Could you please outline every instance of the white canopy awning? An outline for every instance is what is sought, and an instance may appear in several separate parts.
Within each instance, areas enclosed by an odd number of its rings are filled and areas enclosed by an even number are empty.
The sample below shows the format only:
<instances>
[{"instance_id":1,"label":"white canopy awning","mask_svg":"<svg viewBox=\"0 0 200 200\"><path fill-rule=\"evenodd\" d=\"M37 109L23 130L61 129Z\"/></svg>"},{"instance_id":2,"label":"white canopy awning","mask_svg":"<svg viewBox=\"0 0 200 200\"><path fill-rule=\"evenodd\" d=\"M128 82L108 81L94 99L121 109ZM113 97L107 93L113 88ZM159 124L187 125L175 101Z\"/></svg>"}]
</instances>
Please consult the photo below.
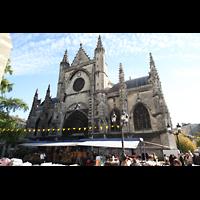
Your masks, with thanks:
<instances>
[{"instance_id":1,"label":"white canopy awning","mask_svg":"<svg viewBox=\"0 0 200 200\"><path fill-rule=\"evenodd\" d=\"M79 143L76 145L81 146L86 146L101 147L117 148L122 148L122 142L120 141L87 141ZM136 149L138 145L139 141L124 141L124 148L127 149Z\"/></svg>"},{"instance_id":2,"label":"white canopy awning","mask_svg":"<svg viewBox=\"0 0 200 200\"><path fill-rule=\"evenodd\" d=\"M42 146L77 146L77 142L58 142L54 143L47 143Z\"/></svg>"},{"instance_id":3,"label":"white canopy awning","mask_svg":"<svg viewBox=\"0 0 200 200\"><path fill-rule=\"evenodd\" d=\"M54 143L29 143L19 144L22 146L76 146L77 144L77 142L56 142Z\"/></svg>"},{"instance_id":4,"label":"white canopy awning","mask_svg":"<svg viewBox=\"0 0 200 200\"><path fill-rule=\"evenodd\" d=\"M17 145L24 146L43 146L44 143L25 143L21 144L19 144Z\"/></svg>"},{"instance_id":5,"label":"white canopy awning","mask_svg":"<svg viewBox=\"0 0 200 200\"><path fill-rule=\"evenodd\" d=\"M86 141L82 142L64 142L46 143L29 143L19 144L22 146L86 146L101 147L118 148L122 148L122 142L120 141ZM136 149L138 145L139 141L124 141L124 148L131 149Z\"/></svg>"}]
</instances>

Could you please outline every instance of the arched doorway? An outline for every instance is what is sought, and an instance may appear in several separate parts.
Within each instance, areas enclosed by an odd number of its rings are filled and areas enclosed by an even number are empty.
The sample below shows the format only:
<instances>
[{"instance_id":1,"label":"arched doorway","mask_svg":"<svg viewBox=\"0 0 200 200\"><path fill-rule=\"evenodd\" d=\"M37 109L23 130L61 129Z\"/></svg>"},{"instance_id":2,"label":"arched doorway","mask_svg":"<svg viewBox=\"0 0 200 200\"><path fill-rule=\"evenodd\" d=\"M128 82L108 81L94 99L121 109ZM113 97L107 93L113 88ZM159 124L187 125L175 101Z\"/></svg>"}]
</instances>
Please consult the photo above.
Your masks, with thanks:
<instances>
[{"instance_id":1,"label":"arched doorway","mask_svg":"<svg viewBox=\"0 0 200 200\"><path fill-rule=\"evenodd\" d=\"M78 139L85 138L87 136L88 130L88 119L85 113L82 112L78 110L77 110L68 116L68 117L65 121L63 127L66 130L62 132L65 139Z\"/></svg>"},{"instance_id":2,"label":"arched doorway","mask_svg":"<svg viewBox=\"0 0 200 200\"><path fill-rule=\"evenodd\" d=\"M142 103L138 103L138 104L135 109L134 112L133 116L134 122L135 131L142 131L151 130L151 123L149 113L147 109Z\"/></svg>"}]
</instances>

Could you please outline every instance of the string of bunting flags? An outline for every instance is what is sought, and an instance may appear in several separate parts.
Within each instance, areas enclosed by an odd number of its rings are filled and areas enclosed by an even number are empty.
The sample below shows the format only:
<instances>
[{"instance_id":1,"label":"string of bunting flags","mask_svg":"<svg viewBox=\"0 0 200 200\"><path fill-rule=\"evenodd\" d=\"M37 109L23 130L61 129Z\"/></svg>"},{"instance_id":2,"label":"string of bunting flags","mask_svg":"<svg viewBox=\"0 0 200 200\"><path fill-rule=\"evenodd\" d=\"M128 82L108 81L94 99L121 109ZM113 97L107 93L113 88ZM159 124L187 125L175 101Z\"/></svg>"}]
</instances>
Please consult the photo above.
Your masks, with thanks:
<instances>
[{"instance_id":1,"label":"string of bunting flags","mask_svg":"<svg viewBox=\"0 0 200 200\"><path fill-rule=\"evenodd\" d=\"M52 130L53 131L58 131L62 130L63 131L78 130L81 131L79 130L83 130L85 131L87 129L91 130L93 128L91 127L82 127L80 128L70 128L54 129L24 129L24 132L27 132L25 131L29 132L33 131L33 132L37 131L38 132L42 131L40 132L45 132L47 130L48 132ZM0 132L2 129L3 133L4 131L7 132L5 131L9 132L7 131L16 132L14 131L18 132L20 130L16 127L15 129L10 129L0 128ZM196 139L200 139L200 137L198 136L192 136ZM116 127L119 129L120 127L118 124ZM103 128L103 126L100 126L101 131ZM112 125L111 127L113 128L116 126ZM106 129L108 129L108 126L106 126ZM94 127L94 129L97 129L97 127Z\"/></svg>"},{"instance_id":2,"label":"string of bunting flags","mask_svg":"<svg viewBox=\"0 0 200 200\"><path fill-rule=\"evenodd\" d=\"M36 131L41 132L39 131L45 132L46 130L48 131L52 131L50 130L55 131L60 131L61 129L24 129L24 132L28 131L29 132L33 131L34 132ZM85 131L87 128L89 129L92 129L92 127L81 127L83 128L62 128L62 132L63 131L69 131L73 129L74 130L80 130L78 131L83 130ZM18 129L4 129L0 128L0 130L4 131L2 132L7 131L12 131L10 132L15 131L16 131L16 132L20 130ZM115 126L119 129L120 127L119 125ZM100 126L101 131L103 128L103 126ZM114 125L110 126L113 128L114 128ZM106 126L106 129L108 129L108 126ZM94 129L97 129L97 127L94 127Z\"/></svg>"}]
</instances>

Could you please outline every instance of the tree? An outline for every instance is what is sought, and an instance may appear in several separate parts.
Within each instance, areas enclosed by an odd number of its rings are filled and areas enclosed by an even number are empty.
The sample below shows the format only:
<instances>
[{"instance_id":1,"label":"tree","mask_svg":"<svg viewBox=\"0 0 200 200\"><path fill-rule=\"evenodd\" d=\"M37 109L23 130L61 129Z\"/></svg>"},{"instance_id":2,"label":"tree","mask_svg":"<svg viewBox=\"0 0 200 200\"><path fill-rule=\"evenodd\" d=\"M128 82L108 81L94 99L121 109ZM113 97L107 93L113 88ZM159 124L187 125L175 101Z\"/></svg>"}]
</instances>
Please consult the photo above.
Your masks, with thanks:
<instances>
[{"instance_id":1,"label":"tree","mask_svg":"<svg viewBox=\"0 0 200 200\"><path fill-rule=\"evenodd\" d=\"M180 147L183 152L183 153L187 153L189 149L192 153L193 153L196 148L196 144L189 139L189 138L182 134L179 134L178 138L179 138ZM175 138L177 146L178 147L177 137L175 135Z\"/></svg>"},{"instance_id":2,"label":"tree","mask_svg":"<svg viewBox=\"0 0 200 200\"><path fill-rule=\"evenodd\" d=\"M16 128L15 126L17 119L13 119L9 117L10 110L11 111L15 112L17 110L24 110L24 112L28 110L28 105L21 99L15 98L9 97L11 98L7 98L5 94L7 92L11 92L13 88L14 83L10 83L3 75L0 87L1 94L0 97L0 140L5 141L8 143L12 144L16 144L19 139L23 139L25 137L25 133L22 128ZM13 71L11 68L10 62L11 62L9 58L6 67L4 71L5 74L10 73L8 74L12 75Z\"/></svg>"},{"instance_id":3,"label":"tree","mask_svg":"<svg viewBox=\"0 0 200 200\"><path fill-rule=\"evenodd\" d=\"M200 137L200 132L195 132L194 136L196 137Z\"/></svg>"}]
</instances>

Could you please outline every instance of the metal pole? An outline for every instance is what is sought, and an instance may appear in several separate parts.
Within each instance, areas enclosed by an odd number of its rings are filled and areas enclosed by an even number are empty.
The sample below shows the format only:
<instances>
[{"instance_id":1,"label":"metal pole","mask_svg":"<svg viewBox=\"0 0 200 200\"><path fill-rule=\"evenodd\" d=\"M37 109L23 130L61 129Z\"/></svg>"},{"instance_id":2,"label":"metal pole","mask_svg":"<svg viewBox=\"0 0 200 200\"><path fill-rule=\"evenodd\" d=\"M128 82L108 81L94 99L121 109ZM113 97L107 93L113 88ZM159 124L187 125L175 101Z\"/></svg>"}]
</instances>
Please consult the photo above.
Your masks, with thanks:
<instances>
[{"instance_id":1,"label":"metal pole","mask_svg":"<svg viewBox=\"0 0 200 200\"><path fill-rule=\"evenodd\" d=\"M142 152L141 143L141 139L140 142L140 154L142 158Z\"/></svg>"},{"instance_id":2,"label":"metal pole","mask_svg":"<svg viewBox=\"0 0 200 200\"><path fill-rule=\"evenodd\" d=\"M122 153L124 156L124 141L123 128L123 124L122 126Z\"/></svg>"},{"instance_id":3,"label":"metal pole","mask_svg":"<svg viewBox=\"0 0 200 200\"><path fill-rule=\"evenodd\" d=\"M176 134L178 143L179 149L181 153L180 145L179 141L178 134Z\"/></svg>"},{"instance_id":4,"label":"metal pole","mask_svg":"<svg viewBox=\"0 0 200 200\"><path fill-rule=\"evenodd\" d=\"M143 145L144 157L145 162L146 161L146 157L145 152L144 142L143 141Z\"/></svg>"}]
</instances>

